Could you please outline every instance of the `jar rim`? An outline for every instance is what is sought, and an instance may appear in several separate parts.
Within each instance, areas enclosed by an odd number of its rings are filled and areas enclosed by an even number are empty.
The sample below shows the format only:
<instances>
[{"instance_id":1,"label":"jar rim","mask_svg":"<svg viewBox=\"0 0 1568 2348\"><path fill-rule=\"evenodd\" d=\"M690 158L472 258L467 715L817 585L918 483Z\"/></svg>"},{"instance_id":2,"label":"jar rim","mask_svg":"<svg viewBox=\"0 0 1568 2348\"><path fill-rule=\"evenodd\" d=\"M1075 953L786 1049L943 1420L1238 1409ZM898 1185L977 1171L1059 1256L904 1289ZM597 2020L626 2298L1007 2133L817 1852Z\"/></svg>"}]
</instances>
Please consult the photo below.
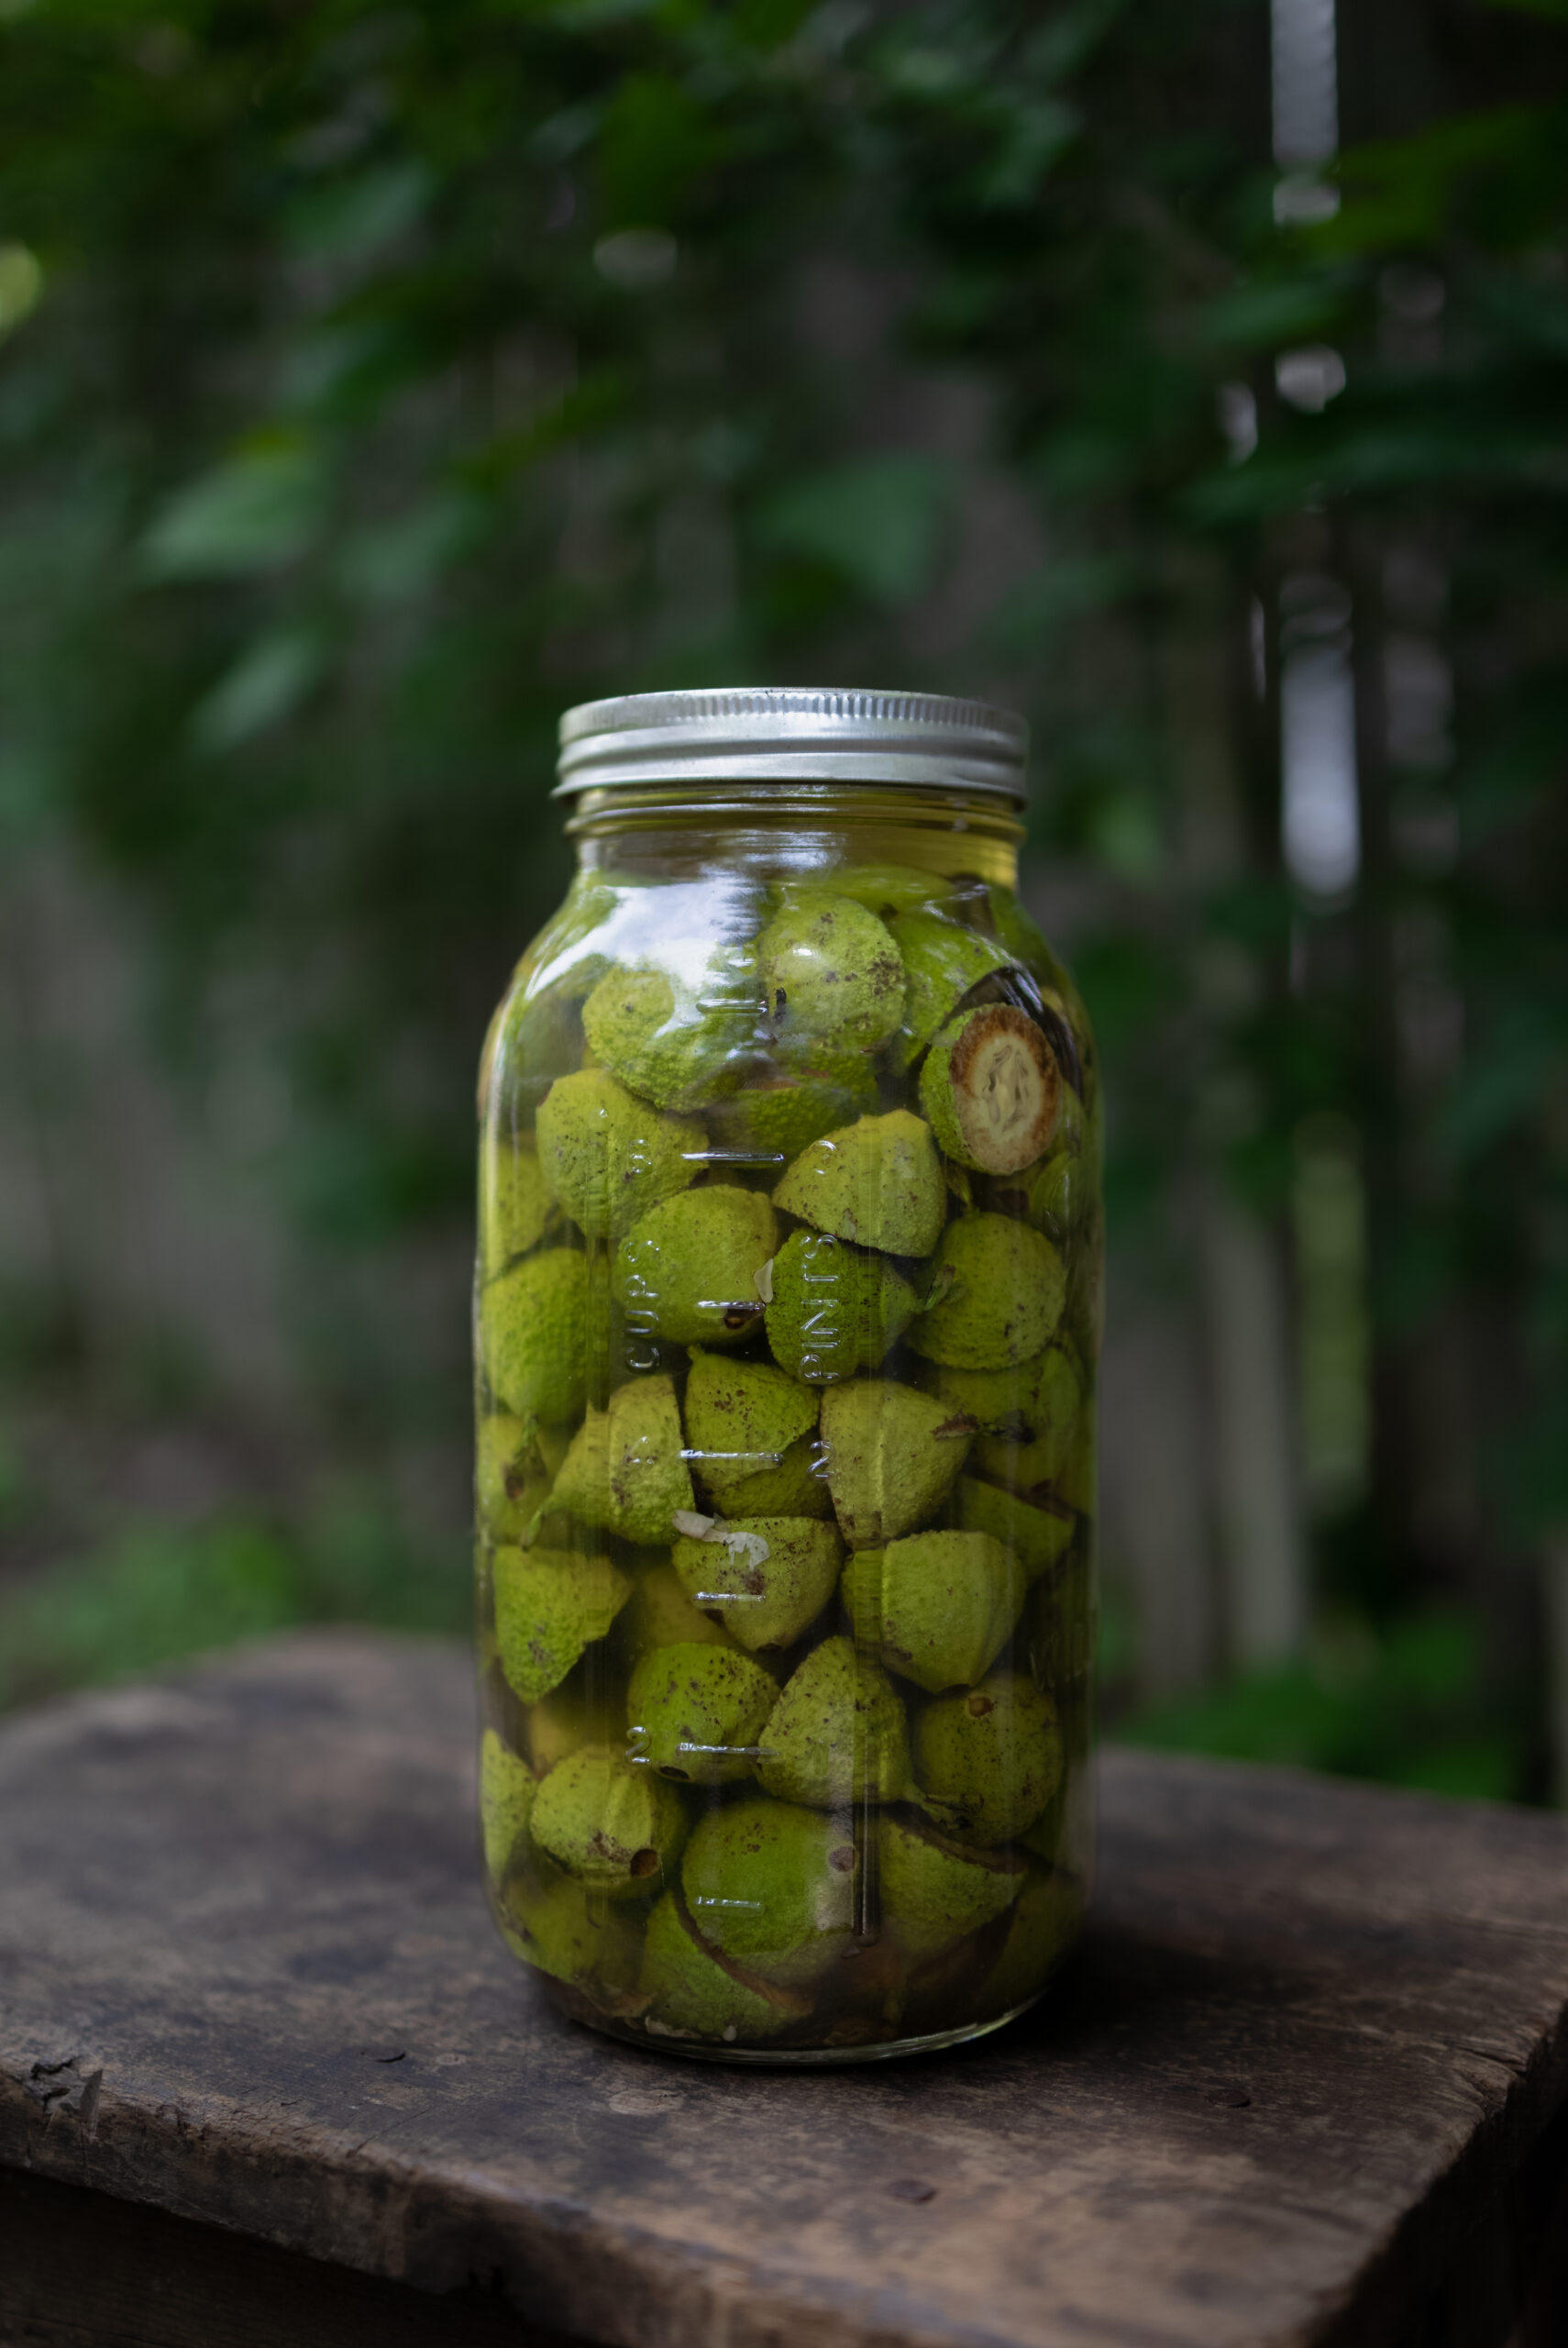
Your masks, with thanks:
<instances>
[{"instance_id":1,"label":"jar rim","mask_svg":"<svg viewBox=\"0 0 1568 2348\"><path fill-rule=\"evenodd\" d=\"M977 701L937 694L801 687L738 687L625 694L568 708L559 720L558 798L616 783L728 781L744 786L821 781L982 790L1024 804L1029 728L1021 715Z\"/></svg>"}]
</instances>

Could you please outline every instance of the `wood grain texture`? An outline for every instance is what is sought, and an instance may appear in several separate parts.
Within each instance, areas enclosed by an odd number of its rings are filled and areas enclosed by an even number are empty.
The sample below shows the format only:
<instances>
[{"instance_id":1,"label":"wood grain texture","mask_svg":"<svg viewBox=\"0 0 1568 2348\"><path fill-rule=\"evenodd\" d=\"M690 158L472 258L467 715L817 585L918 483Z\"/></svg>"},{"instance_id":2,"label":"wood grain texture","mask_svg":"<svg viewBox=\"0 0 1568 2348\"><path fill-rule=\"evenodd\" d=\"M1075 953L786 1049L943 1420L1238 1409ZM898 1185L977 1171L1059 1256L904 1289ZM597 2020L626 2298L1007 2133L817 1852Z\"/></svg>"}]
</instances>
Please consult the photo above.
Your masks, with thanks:
<instances>
[{"instance_id":1,"label":"wood grain texture","mask_svg":"<svg viewBox=\"0 0 1568 2348\"><path fill-rule=\"evenodd\" d=\"M1115 1753L1102 1767L1103 1882L1085 1952L1045 2006L1002 2035L952 2054L833 2074L727 2071L618 2045L557 2018L496 1942L478 1888L468 1658L444 1646L327 1632L275 1643L196 1671L24 1713L0 1732L0 2161L433 2292L493 2286L531 2322L624 2348L1249 2348L1432 2341L1470 2296L1468 2344L1496 2336L1559 2195L1568 2078L1568 1821L1193 1762Z\"/></svg>"}]
</instances>

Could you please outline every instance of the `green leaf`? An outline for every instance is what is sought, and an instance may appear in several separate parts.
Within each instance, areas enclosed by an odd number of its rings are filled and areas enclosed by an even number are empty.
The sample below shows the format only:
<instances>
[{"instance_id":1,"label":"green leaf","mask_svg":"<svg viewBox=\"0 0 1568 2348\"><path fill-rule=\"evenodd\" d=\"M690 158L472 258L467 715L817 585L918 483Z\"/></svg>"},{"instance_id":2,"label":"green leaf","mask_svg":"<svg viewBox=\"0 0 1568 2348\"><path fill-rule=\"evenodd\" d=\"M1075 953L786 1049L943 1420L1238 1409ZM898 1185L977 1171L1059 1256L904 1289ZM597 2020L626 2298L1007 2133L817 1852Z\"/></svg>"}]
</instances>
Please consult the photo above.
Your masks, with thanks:
<instances>
[{"instance_id":1,"label":"green leaf","mask_svg":"<svg viewBox=\"0 0 1568 2348\"><path fill-rule=\"evenodd\" d=\"M213 752L229 751L294 712L319 679L326 665L324 648L317 637L303 628L279 630L255 642L197 707L192 718L192 736L199 748Z\"/></svg>"},{"instance_id":2,"label":"green leaf","mask_svg":"<svg viewBox=\"0 0 1568 2348\"><path fill-rule=\"evenodd\" d=\"M294 560L308 548L326 515L326 482L324 467L314 452L299 443L266 443L250 448L180 491L165 505L142 539L142 563L146 575L159 581L242 576L276 570Z\"/></svg>"}]
</instances>

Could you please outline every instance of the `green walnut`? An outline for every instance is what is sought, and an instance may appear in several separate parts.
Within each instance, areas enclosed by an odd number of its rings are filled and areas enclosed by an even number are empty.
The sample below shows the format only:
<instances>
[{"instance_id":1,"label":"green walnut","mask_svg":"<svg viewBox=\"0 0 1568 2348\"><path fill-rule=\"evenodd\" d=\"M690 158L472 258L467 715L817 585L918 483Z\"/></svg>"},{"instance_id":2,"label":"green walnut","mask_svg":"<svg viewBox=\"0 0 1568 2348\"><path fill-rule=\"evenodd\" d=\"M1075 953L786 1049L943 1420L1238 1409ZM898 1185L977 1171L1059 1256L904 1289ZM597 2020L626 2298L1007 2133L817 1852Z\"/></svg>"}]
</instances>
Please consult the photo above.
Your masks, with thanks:
<instances>
[{"instance_id":1,"label":"green walnut","mask_svg":"<svg viewBox=\"0 0 1568 2348\"><path fill-rule=\"evenodd\" d=\"M485 1415L479 1424L476 1450L475 1500L477 1525L481 1537L493 1544L519 1540L525 1523L543 1496L548 1481L537 1472L536 1456L526 1423L507 1412Z\"/></svg>"},{"instance_id":2,"label":"green walnut","mask_svg":"<svg viewBox=\"0 0 1568 2348\"><path fill-rule=\"evenodd\" d=\"M955 1493L959 1523L965 1530L988 1535L1011 1552L1030 1578L1050 1572L1066 1553L1076 1532L1077 1518L1071 1510L1053 1500L1037 1506L1005 1490L973 1478L960 1478Z\"/></svg>"},{"instance_id":3,"label":"green walnut","mask_svg":"<svg viewBox=\"0 0 1568 2348\"><path fill-rule=\"evenodd\" d=\"M674 1895L666 1895L656 1906L648 1921L638 1986L645 2003L644 2026L654 2036L694 2037L726 2044L767 2040L810 2014L812 2002L807 1996L769 1984L726 1962L696 1933Z\"/></svg>"},{"instance_id":4,"label":"green walnut","mask_svg":"<svg viewBox=\"0 0 1568 2348\"><path fill-rule=\"evenodd\" d=\"M938 1154L928 1124L904 1109L867 1117L815 1140L792 1164L773 1193L776 1205L824 1233L886 1254L922 1257L934 1247L945 1220L946 1199Z\"/></svg>"},{"instance_id":5,"label":"green walnut","mask_svg":"<svg viewBox=\"0 0 1568 2348\"><path fill-rule=\"evenodd\" d=\"M983 2011L1010 2015L1036 1997L1069 1950L1077 1933L1084 1905L1083 1889L1077 1877L1055 1868L1032 1865L1013 1907L1004 1944L983 1990Z\"/></svg>"},{"instance_id":6,"label":"green walnut","mask_svg":"<svg viewBox=\"0 0 1568 2348\"><path fill-rule=\"evenodd\" d=\"M1058 1336L1043 1353L1013 1368L988 1371L940 1367L936 1389L944 1401L975 1420L978 1432L973 1463L984 1476L1023 1491L1054 1478L1082 1406L1086 1381L1076 1351Z\"/></svg>"},{"instance_id":7,"label":"green walnut","mask_svg":"<svg viewBox=\"0 0 1568 2348\"><path fill-rule=\"evenodd\" d=\"M525 1719L529 1756L536 1776L545 1775L569 1754L587 1744L602 1740L607 1719L603 1700L591 1700L580 1678L576 1686L558 1686L530 1704Z\"/></svg>"},{"instance_id":8,"label":"green walnut","mask_svg":"<svg viewBox=\"0 0 1568 2348\"><path fill-rule=\"evenodd\" d=\"M519 1419L559 1423L576 1417L583 1407L592 1342L592 1301L585 1257L576 1251L557 1246L524 1259L485 1285L480 1301L481 1348L488 1386L503 1410Z\"/></svg>"},{"instance_id":9,"label":"green walnut","mask_svg":"<svg viewBox=\"0 0 1568 2348\"><path fill-rule=\"evenodd\" d=\"M923 1962L993 1922L1018 1898L1027 1880L1027 1863L1009 1857L980 1856L943 1839L911 1819L890 1813L880 1820L878 1829L879 1886L883 1917L889 1933L914 1963Z\"/></svg>"},{"instance_id":10,"label":"green walnut","mask_svg":"<svg viewBox=\"0 0 1568 2348\"><path fill-rule=\"evenodd\" d=\"M530 1552L502 1550L496 1554L493 1568L497 1645L502 1671L513 1690L525 1702L533 1702L560 1684L589 1645L604 1636L630 1593L630 1584L607 1557L537 1548Z\"/></svg>"},{"instance_id":11,"label":"green walnut","mask_svg":"<svg viewBox=\"0 0 1568 2348\"><path fill-rule=\"evenodd\" d=\"M897 1031L902 1014L905 976L897 947L882 921L852 898L812 892L783 907L762 932L757 947L758 972L777 1047L790 1058L824 1042L840 1050L874 1050Z\"/></svg>"},{"instance_id":12,"label":"green walnut","mask_svg":"<svg viewBox=\"0 0 1568 2348\"><path fill-rule=\"evenodd\" d=\"M848 1637L833 1636L822 1642L799 1666L778 1696L760 1739L764 1751L756 1771L764 1791L782 1800L821 1809L837 1809L861 1800L891 1801L906 1799L911 1786L908 1733L902 1702L888 1677L871 1657L857 1655Z\"/></svg>"},{"instance_id":13,"label":"green walnut","mask_svg":"<svg viewBox=\"0 0 1568 2348\"><path fill-rule=\"evenodd\" d=\"M1066 1279L1061 1257L1050 1241L1025 1224L1002 1214L973 1213L946 1226L936 1255L931 1302L909 1330L909 1344L932 1361L958 1368L1001 1369L1025 1362L1042 1351L1055 1331L1066 1295Z\"/></svg>"},{"instance_id":14,"label":"green walnut","mask_svg":"<svg viewBox=\"0 0 1568 2348\"><path fill-rule=\"evenodd\" d=\"M632 1091L666 1111L691 1111L739 1082L756 1047L760 1011L757 982L743 958L715 956L711 981L691 991L656 966L613 970L600 981L582 1009L585 1036L595 1058Z\"/></svg>"},{"instance_id":15,"label":"green walnut","mask_svg":"<svg viewBox=\"0 0 1568 2348\"><path fill-rule=\"evenodd\" d=\"M644 1656L657 1649L679 1645L704 1644L733 1650L735 1645L723 1626L694 1605L668 1561L644 1569L635 1577L632 1597L616 1623L615 1634L618 1650L631 1657Z\"/></svg>"},{"instance_id":16,"label":"green walnut","mask_svg":"<svg viewBox=\"0 0 1568 2348\"><path fill-rule=\"evenodd\" d=\"M1052 1151L1030 1175L1027 1195L1029 1221L1060 1246L1066 1246L1087 1220L1094 1205L1094 1189L1089 1163L1076 1150L1059 1147Z\"/></svg>"},{"instance_id":17,"label":"green walnut","mask_svg":"<svg viewBox=\"0 0 1568 2348\"><path fill-rule=\"evenodd\" d=\"M503 1140L485 1148L481 1159L481 1259L485 1278L492 1277L514 1258L530 1251L543 1236L554 1205L549 1186L536 1148L530 1143Z\"/></svg>"},{"instance_id":18,"label":"green walnut","mask_svg":"<svg viewBox=\"0 0 1568 2348\"><path fill-rule=\"evenodd\" d=\"M785 888L786 898L791 902L801 894L826 893L852 898L871 912L887 916L910 912L928 905L933 897L942 894L949 885L935 872L891 863L867 863L812 875L809 885Z\"/></svg>"},{"instance_id":19,"label":"green walnut","mask_svg":"<svg viewBox=\"0 0 1568 2348\"><path fill-rule=\"evenodd\" d=\"M500 1883L517 1842L527 1827L538 1784L528 1764L510 1749L493 1729L486 1729L481 1739L480 1760L480 1796L483 1847L487 1871L493 1882Z\"/></svg>"},{"instance_id":20,"label":"green walnut","mask_svg":"<svg viewBox=\"0 0 1568 2348\"><path fill-rule=\"evenodd\" d=\"M821 1423L827 1479L840 1530L851 1548L873 1547L909 1533L938 1512L964 1465L973 1432L967 1421L955 1418L938 1399L894 1382L864 1380L831 1387L823 1397Z\"/></svg>"},{"instance_id":21,"label":"green walnut","mask_svg":"<svg viewBox=\"0 0 1568 2348\"><path fill-rule=\"evenodd\" d=\"M776 1247L778 1226L767 1197L730 1184L714 1184L669 1199L639 1219L620 1245L613 1277L613 1290L634 1335L680 1344L734 1345L745 1339L764 1311L757 1280Z\"/></svg>"},{"instance_id":22,"label":"green walnut","mask_svg":"<svg viewBox=\"0 0 1568 2348\"><path fill-rule=\"evenodd\" d=\"M834 1592L844 1552L834 1524L812 1519L768 1517L732 1521L699 1535L683 1534L675 1544L671 1557L675 1571L694 1604L717 1614L732 1637L749 1652L791 1645L812 1623Z\"/></svg>"},{"instance_id":23,"label":"green walnut","mask_svg":"<svg viewBox=\"0 0 1568 2348\"><path fill-rule=\"evenodd\" d=\"M906 978L906 995L900 1058L906 1066L922 1052L972 988L1011 963L1013 958L999 943L928 910L912 910L900 914L889 925L902 960Z\"/></svg>"},{"instance_id":24,"label":"green walnut","mask_svg":"<svg viewBox=\"0 0 1568 2348\"><path fill-rule=\"evenodd\" d=\"M920 1301L912 1285L885 1255L857 1250L828 1235L797 1231L785 1242L768 1268L767 1338L777 1362L793 1377L811 1385L828 1385L877 1368L912 1320Z\"/></svg>"},{"instance_id":25,"label":"green walnut","mask_svg":"<svg viewBox=\"0 0 1568 2348\"><path fill-rule=\"evenodd\" d=\"M876 1646L889 1668L931 1692L982 1681L1019 1619L1027 1587L1024 1570L1010 1550L985 1531L937 1530L889 1541L884 1548L856 1552L845 1572L842 1596L856 1637L865 1645Z\"/></svg>"},{"instance_id":26,"label":"green walnut","mask_svg":"<svg viewBox=\"0 0 1568 2348\"><path fill-rule=\"evenodd\" d=\"M639 1544L660 1545L673 1538L675 1513L691 1509L694 1498L672 1380L664 1375L634 1379L613 1393L603 1412L589 1407L540 1514L565 1515Z\"/></svg>"},{"instance_id":27,"label":"green walnut","mask_svg":"<svg viewBox=\"0 0 1568 2348\"><path fill-rule=\"evenodd\" d=\"M686 1818L678 1794L649 1769L636 1766L610 1745L593 1744L581 1747L557 1765L538 1785L530 1822L533 1843L591 1890L611 1899L634 1898L657 1892L670 1880L686 1836Z\"/></svg>"},{"instance_id":28,"label":"green walnut","mask_svg":"<svg viewBox=\"0 0 1568 2348\"><path fill-rule=\"evenodd\" d=\"M697 1824L688 1844L681 1876L684 1899L693 1924L719 1954L767 1981L787 1988L802 1988L816 1979L854 1944L860 1855L841 1822L818 1811L763 1798L745 1798L709 1811Z\"/></svg>"},{"instance_id":29,"label":"green walnut","mask_svg":"<svg viewBox=\"0 0 1568 2348\"><path fill-rule=\"evenodd\" d=\"M1018 1174L1042 1157L1051 1146L1059 1118L1062 1081L1057 1060L1042 1028L1012 1004L990 1004L958 1014L934 1036L921 1071L919 1101L944 1153L973 1170L997 1175Z\"/></svg>"},{"instance_id":30,"label":"green walnut","mask_svg":"<svg viewBox=\"0 0 1568 2348\"><path fill-rule=\"evenodd\" d=\"M768 1497L796 1446L801 1445L810 1462L820 1404L819 1393L770 1364L692 1348L684 1403L688 1456L717 1508L734 1514L817 1513L772 1505ZM827 1506L831 1504L821 1479L810 1478ZM793 1472L788 1481L790 1488L800 1479Z\"/></svg>"},{"instance_id":31,"label":"green walnut","mask_svg":"<svg viewBox=\"0 0 1568 2348\"><path fill-rule=\"evenodd\" d=\"M777 1680L748 1655L713 1644L689 1643L659 1648L644 1656L633 1671L628 1694L628 1747L634 1756L665 1778L715 1786L745 1779L755 1773L761 1733L778 1696Z\"/></svg>"},{"instance_id":32,"label":"green walnut","mask_svg":"<svg viewBox=\"0 0 1568 2348\"><path fill-rule=\"evenodd\" d=\"M507 1942L526 1963L564 1982L591 1987L607 1999L631 1993L636 1982L640 1957L639 1938L634 1918L623 1905L606 1903L582 1882L544 1861L519 1871L507 1885L500 1914Z\"/></svg>"},{"instance_id":33,"label":"green walnut","mask_svg":"<svg viewBox=\"0 0 1568 2348\"><path fill-rule=\"evenodd\" d=\"M878 1091L873 1065L863 1056L854 1056L823 1074L809 1069L758 1078L709 1105L705 1113L712 1162L759 1167L788 1164L818 1137L877 1109Z\"/></svg>"},{"instance_id":34,"label":"green walnut","mask_svg":"<svg viewBox=\"0 0 1568 2348\"><path fill-rule=\"evenodd\" d=\"M920 1802L945 1833L965 1844L995 1844L1020 1834L1036 1820L1058 1789L1063 1766L1062 1742L1055 1707L1029 1679L1019 1673L999 1670L972 1688L944 1695L924 1709L914 1732L913 1761Z\"/></svg>"},{"instance_id":35,"label":"green walnut","mask_svg":"<svg viewBox=\"0 0 1568 2348\"><path fill-rule=\"evenodd\" d=\"M567 1213L589 1239L618 1239L648 1210L686 1189L705 1164L708 1138L704 1126L696 1119L663 1114L633 1095L604 1068L590 1068L556 1080L537 1111L536 1130L540 1162L551 1189Z\"/></svg>"}]
</instances>

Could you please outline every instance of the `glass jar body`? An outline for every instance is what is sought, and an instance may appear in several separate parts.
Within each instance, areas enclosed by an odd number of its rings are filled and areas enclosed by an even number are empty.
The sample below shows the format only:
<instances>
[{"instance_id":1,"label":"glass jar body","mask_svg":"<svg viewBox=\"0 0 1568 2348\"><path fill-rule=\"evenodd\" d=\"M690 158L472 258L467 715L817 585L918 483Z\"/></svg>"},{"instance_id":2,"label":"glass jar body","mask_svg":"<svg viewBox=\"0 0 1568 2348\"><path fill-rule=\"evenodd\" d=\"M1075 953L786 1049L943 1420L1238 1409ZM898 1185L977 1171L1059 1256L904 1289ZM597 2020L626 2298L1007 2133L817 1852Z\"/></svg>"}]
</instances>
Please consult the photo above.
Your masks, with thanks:
<instances>
[{"instance_id":1,"label":"glass jar body","mask_svg":"<svg viewBox=\"0 0 1568 2348\"><path fill-rule=\"evenodd\" d=\"M476 1284L478 1623L484 1842L491 1902L502 1936L573 2015L624 2037L696 2054L784 2064L860 2060L977 2035L1032 2003L1075 1937L1092 1864L1091 1667L1095 1621L1095 1384L1099 1312L1099 1092L1091 1038L1074 987L1013 894L1016 824L961 794L823 785L734 799L624 789L595 795L577 820L582 867L562 910L525 956L490 1030L480 1082L480 1247Z\"/></svg>"}]
</instances>

